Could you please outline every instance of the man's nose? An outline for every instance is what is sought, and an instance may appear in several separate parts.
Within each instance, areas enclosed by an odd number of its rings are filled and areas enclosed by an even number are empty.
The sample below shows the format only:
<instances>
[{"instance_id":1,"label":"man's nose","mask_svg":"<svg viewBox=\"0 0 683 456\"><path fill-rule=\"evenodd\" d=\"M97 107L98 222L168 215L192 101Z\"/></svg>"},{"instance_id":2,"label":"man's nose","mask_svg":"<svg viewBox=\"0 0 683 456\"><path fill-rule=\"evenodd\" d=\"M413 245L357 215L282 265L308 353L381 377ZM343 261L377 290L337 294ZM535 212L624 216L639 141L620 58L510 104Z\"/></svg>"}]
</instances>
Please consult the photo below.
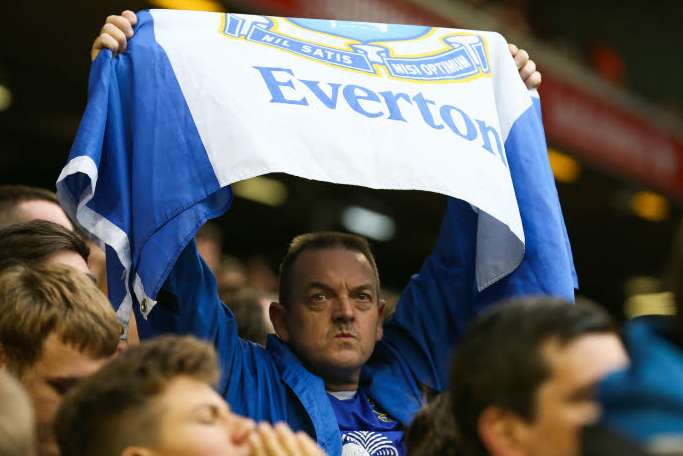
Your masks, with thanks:
<instances>
[{"instance_id":1,"label":"man's nose","mask_svg":"<svg viewBox=\"0 0 683 456\"><path fill-rule=\"evenodd\" d=\"M231 442L236 445L240 445L246 442L255 428L255 422L248 418L231 413L231 415L227 421L226 419L226 425Z\"/></svg>"},{"instance_id":2,"label":"man's nose","mask_svg":"<svg viewBox=\"0 0 683 456\"><path fill-rule=\"evenodd\" d=\"M333 313L333 318L336 320L345 320L343 321L353 320L354 316L354 310L353 301L347 296L340 296L336 301L334 306Z\"/></svg>"}]
</instances>

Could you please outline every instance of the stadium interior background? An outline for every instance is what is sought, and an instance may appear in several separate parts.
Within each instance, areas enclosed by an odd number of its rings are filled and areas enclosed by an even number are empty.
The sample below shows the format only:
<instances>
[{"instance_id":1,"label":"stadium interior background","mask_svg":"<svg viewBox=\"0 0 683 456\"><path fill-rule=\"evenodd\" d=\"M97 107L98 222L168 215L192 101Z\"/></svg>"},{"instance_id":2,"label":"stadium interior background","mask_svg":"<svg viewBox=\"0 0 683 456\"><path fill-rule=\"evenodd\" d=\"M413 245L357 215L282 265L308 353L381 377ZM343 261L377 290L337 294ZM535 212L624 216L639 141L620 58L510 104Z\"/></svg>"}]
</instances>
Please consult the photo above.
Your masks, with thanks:
<instances>
[{"instance_id":1,"label":"stadium interior background","mask_svg":"<svg viewBox=\"0 0 683 456\"><path fill-rule=\"evenodd\" d=\"M545 77L541 92L550 154L580 281L580 294L607 306L614 315L623 316L623 304L632 294L659 291L675 231L680 220L683 183L683 66L677 29L683 14L683 3L677 0L663 0L646 4L627 1L545 0L164 0L30 1L3 3L0 54L0 183L20 183L52 188L64 163L86 101L90 46L106 16L123 10L161 7L227 11L258 14L413 23L500 31L510 40L529 50ZM282 175L273 175L236 185L232 210L218 222L225 236L224 251L243 259L256 257L275 267L292 235L315 229L344 229L358 232L372 238L385 285L397 290L416 271L433 244L444 206L443 197L417 192L378 191L314 182Z\"/></svg>"}]
</instances>

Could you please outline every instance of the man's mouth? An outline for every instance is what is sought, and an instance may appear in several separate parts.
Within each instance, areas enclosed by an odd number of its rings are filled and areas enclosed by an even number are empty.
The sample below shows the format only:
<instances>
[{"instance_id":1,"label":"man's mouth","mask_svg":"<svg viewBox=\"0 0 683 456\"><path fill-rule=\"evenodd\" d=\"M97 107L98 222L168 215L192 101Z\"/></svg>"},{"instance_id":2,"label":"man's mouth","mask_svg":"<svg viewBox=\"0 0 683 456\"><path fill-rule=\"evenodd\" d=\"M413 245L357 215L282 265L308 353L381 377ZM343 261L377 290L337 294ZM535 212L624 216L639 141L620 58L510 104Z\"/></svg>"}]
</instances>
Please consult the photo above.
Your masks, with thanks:
<instances>
[{"instance_id":1,"label":"man's mouth","mask_svg":"<svg viewBox=\"0 0 683 456\"><path fill-rule=\"evenodd\" d=\"M355 338L355 335L353 333L347 332L340 332L335 335L335 338L347 339L351 339Z\"/></svg>"}]
</instances>

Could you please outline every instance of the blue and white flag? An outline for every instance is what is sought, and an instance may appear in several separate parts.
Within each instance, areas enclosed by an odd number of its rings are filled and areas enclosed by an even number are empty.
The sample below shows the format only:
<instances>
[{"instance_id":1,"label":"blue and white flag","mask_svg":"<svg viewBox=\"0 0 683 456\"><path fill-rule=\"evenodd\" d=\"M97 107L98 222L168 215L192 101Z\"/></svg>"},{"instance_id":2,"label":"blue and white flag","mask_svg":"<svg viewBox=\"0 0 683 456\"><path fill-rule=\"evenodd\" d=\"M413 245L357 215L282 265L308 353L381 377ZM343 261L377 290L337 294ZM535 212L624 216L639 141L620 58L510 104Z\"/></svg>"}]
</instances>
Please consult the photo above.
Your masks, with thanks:
<instances>
[{"instance_id":1,"label":"blue and white flag","mask_svg":"<svg viewBox=\"0 0 683 456\"><path fill-rule=\"evenodd\" d=\"M477 243L476 286L480 291L515 270L525 257L525 233L530 230L543 242L538 254L549 284L545 291L569 297L573 294L573 265L552 175L549 169L537 95L526 90L503 38L495 33L431 27L160 10L139 13L137 28L126 52L114 59L107 50L94 62L91 72L88 104L68 161L57 181L59 197L70 215L107 245L110 295L122 321L127 321L133 299L141 303L144 316L153 308L154 299L181 250L206 220L224 213L231 203L231 183L270 172L282 172L310 179L384 189L406 189L436 192L468 202L478 214L477 233L462 234Z\"/></svg>"}]
</instances>

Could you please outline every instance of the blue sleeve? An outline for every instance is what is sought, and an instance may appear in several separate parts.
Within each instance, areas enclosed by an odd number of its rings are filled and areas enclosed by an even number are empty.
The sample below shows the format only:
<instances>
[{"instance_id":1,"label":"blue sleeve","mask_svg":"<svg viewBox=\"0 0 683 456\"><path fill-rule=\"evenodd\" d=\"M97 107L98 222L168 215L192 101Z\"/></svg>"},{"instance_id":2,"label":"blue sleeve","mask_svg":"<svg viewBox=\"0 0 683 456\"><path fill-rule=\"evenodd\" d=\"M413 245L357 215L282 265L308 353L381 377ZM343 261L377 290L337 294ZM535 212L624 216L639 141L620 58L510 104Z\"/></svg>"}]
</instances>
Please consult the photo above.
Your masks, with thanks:
<instances>
[{"instance_id":1,"label":"blue sleeve","mask_svg":"<svg viewBox=\"0 0 683 456\"><path fill-rule=\"evenodd\" d=\"M466 326L474 316L495 302L514 296L543 294L563 298L571 302L577 282L568 238L551 170L549 165L538 100L533 98L532 106L516 120L506 140L505 147L526 238L524 258L518 268L505 277L481 291L477 290L475 276L477 215L468 204L451 198L434 251L425 262L419 273L412 278L401 296L395 315L385 326L385 340L411 369L417 382L441 392L447 385L451 354Z\"/></svg>"},{"instance_id":2,"label":"blue sleeve","mask_svg":"<svg viewBox=\"0 0 683 456\"><path fill-rule=\"evenodd\" d=\"M212 344L216 349L221 367L221 377L218 388L235 412L260 420L277 421L287 419L287 407L286 394L270 354L261 346L239 338L236 320L228 308L220 301L214 276L198 253L194 239L183 250L157 296L157 303L145 321L136 306L136 316L141 337L145 338L164 333L195 336Z\"/></svg>"},{"instance_id":3,"label":"blue sleeve","mask_svg":"<svg viewBox=\"0 0 683 456\"><path fill-rule=\"evenodd\" d=\"M476 255L476 244L471 237L476 231L477 215L467 203L449 198L448 207L434 251L426 260L419 273L413 276L401 296L394 315L385 325L384 341L403 357L419 382L439 392L446 387L449 358L451 350L467 323L477 311L477 306L472 304L474 293L474 263Z\"/></svg>"}]
</instances>

